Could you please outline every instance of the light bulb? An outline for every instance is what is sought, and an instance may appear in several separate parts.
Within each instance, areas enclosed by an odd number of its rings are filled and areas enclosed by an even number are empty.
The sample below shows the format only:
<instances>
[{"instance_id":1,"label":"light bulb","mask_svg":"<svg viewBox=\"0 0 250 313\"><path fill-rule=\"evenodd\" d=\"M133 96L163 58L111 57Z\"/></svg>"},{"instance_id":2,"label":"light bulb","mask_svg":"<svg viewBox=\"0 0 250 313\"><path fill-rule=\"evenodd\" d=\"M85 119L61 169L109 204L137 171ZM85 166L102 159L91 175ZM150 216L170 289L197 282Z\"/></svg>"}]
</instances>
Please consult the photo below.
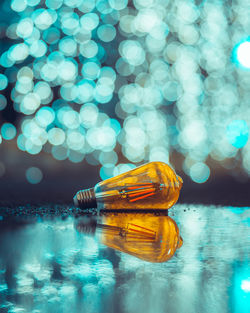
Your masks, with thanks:
<instances>
[{"instance_id":1,"label":"light bulb","mask_svg":"<svg viewBox=\"0 0 250 313\"><path fill-rule=\"evenodd\" d=\"M174 220L168 216L157 216L153 214L133 213L110 214L103 216L99 216L98 219L91 217L84 217L79 219L76 226L77 230L86 234L96 234L101 242L105 245L109 247L126 253L149 262L164 262L170 259L175 254L176 250L182 246L183 241L179 233L178 227Z\"/></svg>"},{"instance_id":2,"label":"light bulb","mask_svg":"<svg viewBox=\"0 0 250 313\"><path fill-rule=\"evenodd\" d=\"M180 191L183 181L174 171L170 166L162 162L151 162L109 179L103 181L99 183L93 188L81 190L75 195L74 200L75 205L82 208L96 208L100 210L104 209L108 210L135 209L168 209L174 205L178 199Z\"/></svg>"}]
</instances>

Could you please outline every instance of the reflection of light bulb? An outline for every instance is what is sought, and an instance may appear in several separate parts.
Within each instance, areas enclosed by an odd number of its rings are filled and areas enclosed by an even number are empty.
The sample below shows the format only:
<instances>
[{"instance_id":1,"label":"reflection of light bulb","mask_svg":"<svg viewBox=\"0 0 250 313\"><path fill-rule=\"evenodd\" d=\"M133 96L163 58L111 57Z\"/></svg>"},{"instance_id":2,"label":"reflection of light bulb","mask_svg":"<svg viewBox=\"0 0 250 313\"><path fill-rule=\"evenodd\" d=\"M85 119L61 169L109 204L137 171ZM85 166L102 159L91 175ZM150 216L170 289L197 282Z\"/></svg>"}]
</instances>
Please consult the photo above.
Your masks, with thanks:
<instances>
[{"instance_id":1,"label":"reflection of light bulb","mask_svg":"<svg viewBox=\"0 0 250 313\"><path fill-rule=\"evenodd\" d=\"M173 256L176 250L182 246L182 239L179 234L179 230L174 220L167 216L157 216L152 214L132 213L122 213L118 215L110 214L99 217L98 221L92 217L92 218L85 217L79 220L76 227L81 232L91 234L98 233L102 243L109 247L135 256L141 259L151 262L165 262Z\"/></svg>"},{"instance_id":2,"label":"reflection of light bulb","mask_svg":"<svg viewBox=\"0 0 250 313\"><path fill-rule=\"evenodd\" d=\"M92 208L116 210L119 209L167 209L174 205L178 199L180 190L182 186L182 179L176 175L173 169L167 164L160 162L151 162L122 174L112 178L103 181L99 183L93 188L79 191L74 198L75 205L84 208Z\"/></svg>"}]
</instances>

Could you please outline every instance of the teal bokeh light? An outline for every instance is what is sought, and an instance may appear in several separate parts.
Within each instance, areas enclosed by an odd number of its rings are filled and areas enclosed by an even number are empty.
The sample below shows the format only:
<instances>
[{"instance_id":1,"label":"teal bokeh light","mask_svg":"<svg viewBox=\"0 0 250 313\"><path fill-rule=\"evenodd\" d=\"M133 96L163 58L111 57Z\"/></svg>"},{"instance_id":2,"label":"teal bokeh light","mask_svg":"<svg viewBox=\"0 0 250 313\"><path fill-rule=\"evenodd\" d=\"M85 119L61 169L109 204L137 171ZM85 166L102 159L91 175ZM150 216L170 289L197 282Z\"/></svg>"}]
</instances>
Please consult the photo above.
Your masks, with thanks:
<instances>
[{"instance_id":1,"label":"teal bokeh light","mask_svg":"<svg viewBox=\"0 0 250 313\"><path fill-rule=\"evenodd\" d=\"M250 70L250 38L245 39L247 40L243 40L236 45L233 50L233 62L237 64L236 65L242 68Z\"/></svg>"},{"instance_id":2,"label":"teal bokeh light","mask_svg":"<svg viewBox=\"0 0 250 313\"><path fill-rule=\"evenodd\" d=\"M0 74L0 90L4 90L7 86L8 84L8 80L6 76L2 74Z\"/></svg>"},{"instance_id":3,"label":"teal bokeh light","mask_svg":"<svg viewBox=\"0 0 250 313\"><path fill-rule=\"evenodd\" d=\"M1 128L1 133L2 137L6 140L12 140L16 135L16 129L14 125L10 123L4 123Z\"/></svg>"},{"instance_id":4,"label":"teal bokeh light","mask_svg":"<svg viewBox=\"0 0 250 313\"><path fill-rule=\"evenodd\" d=\"M45 127L46 127L52 123L54 121L55 117L55 113L53 109L49 107L42 107L36 114L36 120L40 126Z\"/></svg>"},{"instance_id":5,"label":"teal bokeh light","mask_svg":"<svg viewBox=\"0 0 250 313\"><path fill-rule=\"evenodd\" d=\"M237 148L241 148L245 146L248 140L249 133L249 129L247 124L246 121L242 120L233 120L227 127L226 132L227 138L230 144Z\"/></svg>"},{"instance_id":6,"label":"teal bokeh light","mask_svg":"<svg viewBox=\"0 0 250 313\"><path fill-rule=\"evenodd\" d=\"M87 62L83 65L82 70L82 74L86 79L95 80L97 78L98 78L100 72L100 68L99 64L98 64L94 62Z\"/></svg>"},{"instance_id":7,"label":"teal bokeh light","mask_svg":"<svg viewBox=\"0 0 250 313\"><path fill-rule=\"evenodd\" d=\"M40 183L43 177L43 175L40 169L36 167L31 167L27 169L26 173L26 177L27 181L31 184L36 184Z\"/></svg>"},{"instance_id":8,"label":"teal bokeh light","mask_svg":"<svg viewBox=\"0 0 250 313\"><path fill-rule=\"evenodd\" d=\"M4 109L5 109L5 108L7 105L7 100L5 96L0 94L0 111Z\"/></svg>"},{"instance_id":9,"label":"teal bokeh light","mask_svg":"<svg viewBox=\"0 0 250 313\"><path fill-rule=\"evenodd\" d=\"M110 42L114 39L116 35L116 31L115 27L111 25L106 24L101 26L100 26L97 31L97 34L100 40L102 40L104 42Z\"/></svg>"}]
</instances>

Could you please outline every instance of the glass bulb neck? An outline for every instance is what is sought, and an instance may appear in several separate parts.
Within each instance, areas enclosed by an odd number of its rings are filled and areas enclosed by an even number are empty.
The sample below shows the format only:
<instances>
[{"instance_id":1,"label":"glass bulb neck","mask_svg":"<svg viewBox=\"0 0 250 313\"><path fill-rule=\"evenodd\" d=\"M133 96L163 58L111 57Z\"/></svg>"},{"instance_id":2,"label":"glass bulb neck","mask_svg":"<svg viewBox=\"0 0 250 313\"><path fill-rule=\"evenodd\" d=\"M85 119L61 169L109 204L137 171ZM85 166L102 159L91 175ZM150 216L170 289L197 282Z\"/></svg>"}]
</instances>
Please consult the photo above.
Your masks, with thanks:
<instances>
[{"instance_id":1,"label":"glass bulb neck","mask_svg":"<svg viewBox=\"0 0 250 313\"><path fill-rule=\"evenodd\" d=\"M96 196L95 195L94 188L89 188L91 189L87 189L78 191L74 198L74 202L75 206L76 206L83 209L97 208Z\"/></svg>"}]
</instances>

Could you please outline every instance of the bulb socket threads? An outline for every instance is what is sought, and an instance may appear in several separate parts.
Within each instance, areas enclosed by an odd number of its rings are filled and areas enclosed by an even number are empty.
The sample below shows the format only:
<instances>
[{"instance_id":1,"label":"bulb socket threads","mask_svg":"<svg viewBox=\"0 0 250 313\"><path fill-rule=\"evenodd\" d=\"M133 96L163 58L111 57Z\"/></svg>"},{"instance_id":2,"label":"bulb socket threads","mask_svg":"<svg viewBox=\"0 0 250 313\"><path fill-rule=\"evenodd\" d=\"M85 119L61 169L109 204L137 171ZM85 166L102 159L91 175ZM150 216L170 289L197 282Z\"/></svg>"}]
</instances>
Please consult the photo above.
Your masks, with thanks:
<instances>
[{"instance_id":1,"label":"bulb socket threads","mask_svg":"<svg viewBox=\"0 0 250 313\"><path fill-rule=\"evenodd\" d=\"M83 209L97 208L96 196L95 195L94 188L89 188L91 189L87 189L78 191L74 198L74 202L75 206L76 206Z\"/></svg>"}]
</instances>

